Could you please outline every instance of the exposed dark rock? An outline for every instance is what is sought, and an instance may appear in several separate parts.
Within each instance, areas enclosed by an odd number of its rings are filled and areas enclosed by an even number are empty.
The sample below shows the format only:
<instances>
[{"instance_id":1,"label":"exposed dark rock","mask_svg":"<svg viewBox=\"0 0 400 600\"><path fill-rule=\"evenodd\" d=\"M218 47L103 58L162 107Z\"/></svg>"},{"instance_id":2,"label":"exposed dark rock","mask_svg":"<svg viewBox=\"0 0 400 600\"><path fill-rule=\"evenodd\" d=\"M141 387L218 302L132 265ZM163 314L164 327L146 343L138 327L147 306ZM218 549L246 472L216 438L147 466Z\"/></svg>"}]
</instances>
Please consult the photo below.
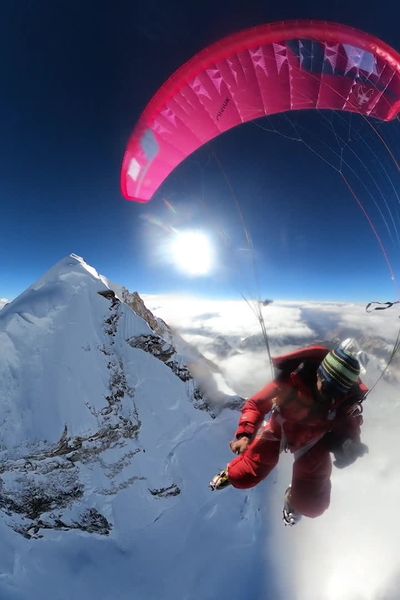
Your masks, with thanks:
<instances>
[{"instance_id":1,"label":"exposed dark rock","mask_svg":"<svg viewBox=\"0 0 400 600\"><path fill-rule=\"evenodd\" d=\"M122 299L128 306L134 310L134 312L144 319L149 325L154 332L162 336L164 332L168 327L161 319L157 319L149 309L145 305L140 295L136 292L129 292L127 288L122 288Z\"/></svg>"},{"instance_id":2,"label":"exposed dark rock","mask_svg":"<svg viewBox=\"0 0 400 600\"><path fill-rule=\"evenodd\" d=\"M71 472L67 470L61 473L53 474L47 474L47 478L43 478L42 473L26 474L22 474L14 480L14 485L8 490L3 482L1 487L0 502L0 508L4 510L8 513L17 513L31 520L35 520L43 514L52 510L64 508L71 504L83 496L83 485L78 482L76 469Z\"/></svg>"},{"instance_id":3,"label":"exposed dark rock","mask_svg":"<svg viewBox=\"0 0 400 600\"><path fill-rule=\"evenodd\" d=\"M13 529L28 539L38 539L43 537L42 530L48 529L65 531L74 530L79 530L91 534L107 535L111 532L112 526L103 515L93 508L90 508L83 511L77 520L62 519L54 514L50 514L47 518L42 519L38 519L32 524L24 526L17 526Z\"/></svg>"},{"instance_id":4,"label":"exposed dark rock","mask_svg":"<svg viewBox=\"0 0 400 600\"><path fill-rule=\"evenodd\" d=\"M182 381L188 381L192 379L192 376L188 368L172 358L176 353L174 347L159 336L155 335L142 335L131 338L127 340L128 344L132 347L137 348L149 353L166 364Z\"/></svg>"},{"instance_id":5,"label":"exposed dark rock","mask_svg":"<svg viewBox=\"0 0 400 600\"><path fill-rule=\"evenodd\" d=\"M107 299L112 300L116 300L116 297L114 291L110 289L108 289L100 291L97 293Z\"/></svg>"},{"instance_id":6,"label":"exposed dark rock","mask_svg":"<svg viewBox=\"0 0 400 600\"><path fill-rule=\"evenodd\" d=\"M71 441L68 437L67 427L65 426L63 434L59 441L58 445L55 449L51 451L52 456L56 456L61 455L68 454L82 447L82 440L79 436L72 440Z\"/></svg>"},{"instance_id":7,"label":"exposed dark rock","mask_svg":"<svg viewBox=\"0 0 400 600\"><path fill-rule=\"evenodd\" d=\"M181 489L175 484L171 484L170 486L162 488L156 489L150 489L149 487L149 492L154 496L158 497L163 498L171 496L176 496L180 494L181 494Z\"/></svg>"},{"instance_id":8,"label":"exposed dark rock","mask_svg":"<svg viewBox=\"0 0 400 600\"><path fill-rule=\"evenodd\" d=\"M76 528L80 529L89 533L97 533L103 535L108 535L111 530L111 526L105 517L99 513L96 509L90 508L83 513L79 521L75 523Z\"/></svg>"}]
</instances>

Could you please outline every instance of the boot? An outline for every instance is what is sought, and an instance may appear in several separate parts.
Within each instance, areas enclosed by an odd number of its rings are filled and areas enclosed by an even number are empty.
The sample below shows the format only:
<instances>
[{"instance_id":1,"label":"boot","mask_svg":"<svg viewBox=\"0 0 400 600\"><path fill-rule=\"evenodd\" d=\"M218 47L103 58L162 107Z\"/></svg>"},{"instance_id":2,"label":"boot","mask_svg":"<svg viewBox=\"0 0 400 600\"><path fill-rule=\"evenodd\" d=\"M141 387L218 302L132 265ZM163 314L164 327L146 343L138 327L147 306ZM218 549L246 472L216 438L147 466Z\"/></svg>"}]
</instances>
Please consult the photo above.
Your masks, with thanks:
<instances>
[{"instance_id":1,"label":"boot","mask_svg":"<svg viewBox=\"0 0 400 600\"><path fill-rule=\"evenodd\" d=\"M289 486L286 490L284 497L283 515L283 519L285 526L292 526L296 524L300 520L302 515L298 513L290 506L290 502L291 486Z\"/></svg>"}]
</instances>

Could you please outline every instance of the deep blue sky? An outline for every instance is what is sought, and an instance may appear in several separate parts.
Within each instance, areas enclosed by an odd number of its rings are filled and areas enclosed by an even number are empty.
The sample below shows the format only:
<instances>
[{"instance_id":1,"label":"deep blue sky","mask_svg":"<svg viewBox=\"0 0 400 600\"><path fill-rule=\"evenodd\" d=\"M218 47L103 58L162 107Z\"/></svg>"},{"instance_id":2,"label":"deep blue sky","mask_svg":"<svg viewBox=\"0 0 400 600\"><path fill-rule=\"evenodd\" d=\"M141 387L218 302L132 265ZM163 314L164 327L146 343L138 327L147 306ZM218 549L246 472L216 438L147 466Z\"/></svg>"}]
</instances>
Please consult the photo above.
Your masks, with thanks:
<instances>
[{"instance_id":1,"label":"deep blue sky","mask_svg":"<svg viewBox=\"0 0 400 600\"><path fill-rule=\"evenodd\" d=\"M261 122L261 126L279 131L275 135L250 124L229 132L205 147L178 168L147 207L123 201L119 188L120 167L126 143L140 112L166 78L197 51L226 35L256 24L291 18L327 19L349 24L379 36L400 51L399 12L394 1L308 2L217 1L195 2L127 1L101 2L65 0L11 0L0 5L1 84L0 239L0 297L13 298L61 258L74 251L109 278L144 293L184 290L227 297L241 292L250 295L256 290L255 277L246 259L244 230L220 164L236 195L257 251L255 260L262 296L293 299L392 299L397 292L391 282L383 255L368 225L337 173L301 143L288 140L295 130L326 160L337 160L329 147L337 150L331 131L350 136L356 153L362 158L366 169L355 159L352 163L362 182L353 183L373 218L395 269L399 268L399 242L391 223L388 231L374 203L387 202L398 229L399 203L387 174L398 191L400 179L392 160L371 129L356 117L300 113ZM200 227L210 230L218 241L224 272L198 281L187 279L165 264L155 262L154 255L164 230L153 222L175 227ZM399 123L378 126L399 160ZM368 170L374 174L379 191L368 178ZM174 212L165 205L164 199L173 204Z\"/></svg>"}]
</instances>

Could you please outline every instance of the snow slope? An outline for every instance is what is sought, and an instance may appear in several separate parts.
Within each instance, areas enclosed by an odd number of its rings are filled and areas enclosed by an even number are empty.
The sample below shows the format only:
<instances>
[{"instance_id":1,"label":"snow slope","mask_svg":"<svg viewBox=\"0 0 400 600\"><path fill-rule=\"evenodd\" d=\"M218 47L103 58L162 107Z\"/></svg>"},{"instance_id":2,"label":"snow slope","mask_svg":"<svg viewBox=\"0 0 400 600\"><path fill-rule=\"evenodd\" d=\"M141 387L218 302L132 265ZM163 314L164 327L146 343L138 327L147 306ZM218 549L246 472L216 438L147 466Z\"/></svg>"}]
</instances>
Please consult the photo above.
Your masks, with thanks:
<instances>
[{"instance_id":1,"label":"snow slope","mask_svg":"<svg viewBox=\"0 0 400 600\"><path fill-rule=\"evenodd\" d=\"M70 599L129 600L243 598L260 599L268 560L263 549L268 535L264 513L266 491L273 481L264 484L249 494L229 489L219 494L208 491L208 479L231 458L226 445L236 426L238 412L227 409L215 412L185 364L184 357L114 293L112 284L77 256L71 254L0 312L0 515L0 599ZM271 582L275 599L281 595Z\"/></svg>"}]
</instances>

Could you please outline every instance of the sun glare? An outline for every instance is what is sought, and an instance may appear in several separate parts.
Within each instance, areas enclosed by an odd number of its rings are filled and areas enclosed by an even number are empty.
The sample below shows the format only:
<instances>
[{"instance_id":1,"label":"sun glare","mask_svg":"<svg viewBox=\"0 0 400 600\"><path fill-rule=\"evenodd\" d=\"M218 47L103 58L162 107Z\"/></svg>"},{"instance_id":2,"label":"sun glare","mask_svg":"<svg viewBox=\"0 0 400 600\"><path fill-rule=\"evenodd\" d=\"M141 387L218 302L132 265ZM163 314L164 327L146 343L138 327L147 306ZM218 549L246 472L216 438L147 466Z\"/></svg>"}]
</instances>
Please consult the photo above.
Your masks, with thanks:
<instances>
[{"instance_id":1,"label":"sun glare","mask_svg":"<svg viewBox=\"0 0 400 600\"><path fill-rule=\"evenodd\" d=\"M191 230L176 232L171 245L171 255L173 262L177 268L189 275L196 276L206 275L212 270L214 259L214 251L209 237L204 233L200 231Z\"/></svg>"}]
</instances>

